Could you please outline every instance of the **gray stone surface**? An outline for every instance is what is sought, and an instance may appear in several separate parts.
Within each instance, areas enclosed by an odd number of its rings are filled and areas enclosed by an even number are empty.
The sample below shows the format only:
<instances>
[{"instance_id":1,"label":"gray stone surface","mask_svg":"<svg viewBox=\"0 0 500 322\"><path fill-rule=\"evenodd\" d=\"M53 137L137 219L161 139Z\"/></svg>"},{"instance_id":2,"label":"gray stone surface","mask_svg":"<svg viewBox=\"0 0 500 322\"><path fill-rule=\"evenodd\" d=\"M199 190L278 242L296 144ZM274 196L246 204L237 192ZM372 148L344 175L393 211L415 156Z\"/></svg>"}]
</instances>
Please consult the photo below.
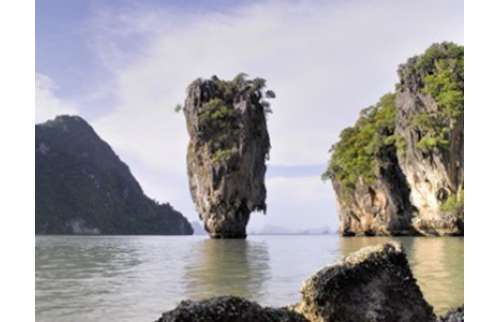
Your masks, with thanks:
<instances>
[{"instance_id":1,"label":"gray stone surface","mask_svg":"<svg viewBox=\"0 0 500 322\"><path fill-rule=\"evenodd\" d=\"M438 319L438 322L464 322L464 307L462 304L462 306L451 310L448 312L443 316Z\"/></svg>"},{"instance_id":2,"label":"gray stone surface","mask_svg":"<svg viewBox=\"0 0 500 322\"><path fill-rule=\"evenodd\" d=\"M388 322L435 321L433 309L425 300L410 270L405 254L399 244L388 243L379 246L367 247L346 257L337 264L324 268L315 274L305 282L301 289L302 299L295 307L297 311L301 313L311 321L360 322L368 321L373 322Z\"/></svg>"},{"instance_id":3,"label":"gray stone surface","mask_svg":"<svg viewBox=\"0 0 500 322\"><path fill-rule=\"evenodd\" d=\"M263 307L256 303L238 297L228 296L223 296L195 302L193 301L183 301L174 309L163 314L161 318L155 322L237 322L305 322L307 321L303 316L293 311L283 308L269 308Z\"/></svg>"},{"instance_id":4,"label":"gray stone surface","mask_svg":"<svg viewBox=\"0 0 500 322\"><path fill-rule=\"evenodd\" d=\"M188 95L183 108L190 138L187 156L188 174L191 194L197 210L209 235L214 238L246 238L246 227L251 211L266 211L266 191L265 184L266 160L269 156L270 144L265 115L267 103L261 90L265 81L261 79L249 80L242 78L228 82L219 80L215 76L207 80L197 79L188 88Z\"/></svg>"}]
</instances>

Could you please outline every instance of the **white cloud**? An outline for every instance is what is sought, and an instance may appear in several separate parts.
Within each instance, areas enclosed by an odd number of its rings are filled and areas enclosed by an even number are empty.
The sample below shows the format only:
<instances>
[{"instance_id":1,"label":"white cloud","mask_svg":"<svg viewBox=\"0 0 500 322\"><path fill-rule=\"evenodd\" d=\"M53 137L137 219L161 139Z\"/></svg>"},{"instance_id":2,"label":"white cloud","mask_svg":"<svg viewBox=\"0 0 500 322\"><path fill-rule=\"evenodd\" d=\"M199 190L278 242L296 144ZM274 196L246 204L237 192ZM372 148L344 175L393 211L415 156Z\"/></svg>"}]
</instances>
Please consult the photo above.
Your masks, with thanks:
<instances>
[{"instance_id":1,"label":"white cloud","mask_svg":"<svg viewBox=\"0 0 500 322\"><path fill-rule=\"evenodd\" d=\"M271 163L289 165L322 163L327 157L327 150L342 128L352 123L360 109L374 103L385 92L391 90L396 80L396 66L405 59L425 49L430 43L447 39L458 41L463 40L462 16L449 9L457 5L455 1L404 1L310 2L261 2L236 9L229 13L198 14L144 9L138 13L122 13L114 20L106 14L105 26L99 29L100 37L106 45L102 51L109 54L109 47L113 47L113 60L130 62L115 68L117 104L113 113L95 123L110 139L115 146L137 156L151 166L168 167L177 171L184 167L184 158L175 157L185 153L186 134L184 120L172 112L173 106L184 99L186 86L197 77L210 77L213 73L228 79L242 71L267 78L269 86L275 90L278 97L273 103L274 114L270 118L269 126L272 142ZM118 44L128 35L137 38L139 33L147 36L147 40L134 59L130 58L133 51L125 48L120 56ZM110 30L108 39L103 31Z\"/></svg>"},{"instance_id":2,"label":"white cloud","mask_svg":"<svg viewBox=\"0 0 500 322\"><path fill-rule=\"evenodd\" d=\"M180 178L186 180L185 157L188 139L183 116L173 112L174 105L184 100L186 87L194 79L215 74L223 78L230 78L242 71L252 76L263 76L278 96L272 103L274 112L269 119L269 129L272 143L271 163L282 165L324 164L328 157L327 151L343 128L352 124L360 109L372 104L395 84L397 65L410 56L421 52L433 42L448 40L463 42L463 8L454 0L436 0L410 1L381 0L377 1L261 1L220 12L184 12L159 8L136 7L133 11L103 12L91 23L95 36L91 41L98 55L116 80L108 85L116 103L108 114L95 119L92 123L96 129L130 165L147 193L160 200L168 200L184 213L195 213L187 189L177 189ZM276 216L283 225L313 225L308 218L323 218L327 212L335 219L333 192L330 186L315 178L269 179L269 216ZM50 107L73 108L56 99ZM160 178L168 188L161 188Z\"/></svg>"},{"instance_id":3,"label":"white cloud","mask_svg":"<svg viewBox=\"0 0 500 322\"><path fill-rule=\"evenodd\" d=\"M45 120L51 119L58 115L65 114L76 114L78 111L76 104L60 98L56 95L57 85L46 75L40 73L36 73L36 105L35 109L36 113L36 123L47 121Z\"/></svg>"}]
</instances>

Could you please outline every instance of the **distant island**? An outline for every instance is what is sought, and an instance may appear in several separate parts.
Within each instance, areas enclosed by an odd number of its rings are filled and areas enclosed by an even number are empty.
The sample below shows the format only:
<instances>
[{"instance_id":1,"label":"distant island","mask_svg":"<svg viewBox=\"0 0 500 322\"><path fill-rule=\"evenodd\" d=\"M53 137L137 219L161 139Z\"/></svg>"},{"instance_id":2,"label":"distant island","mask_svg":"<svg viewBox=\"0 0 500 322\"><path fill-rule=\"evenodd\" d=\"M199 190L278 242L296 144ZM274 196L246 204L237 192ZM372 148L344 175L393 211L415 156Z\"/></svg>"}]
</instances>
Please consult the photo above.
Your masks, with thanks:
<instances>
[{"instance_id":1,"label":"distant island","mask_svg":"<svg viewBox=\"0 0 500 322\"><path fill-rule=\"evenodd\" d=\"M161 204L146 196L126 164L122 162L107 143L100 138L85 120L77 116L59 116L54 119L35 126L36 139L35 146L36 174L35 219L35 234L135 234L190 235L194 230L184 216L169 204Z\"/></svg>"},{"instance_id":2,"label":"distant island","mask_svg":"<svg viewBox=\"0 0 500 322\"><path fill-rule=\"evenodd\" d=\"M340 231L344 235L463 235L464 229L464 47L451 43L441 43L430 46L422 55L411 58L398 68L399 80L395 92L384 95L377 104L362 110L356 125L343 130L338 141L333 147L330 162L323 177L332 181L340 211Z\"/></svg>"},{"instance_id":3,"label":"distant island","mask_svg":"<svg viewBox=\"0 0 500 322\"><path fill-rule=\"evenodd\" d=\"M193 227L193 235L203 235L207 236L208 234L205 230L203 226L197 221L192 221L190 222L192 229Z\"/></svg>"},{"instance_id":4,"label":"distant island","mask_svg":"<svg viewBox=\"0 0 500 322\"><path fill-rule=\"evenodd\" d=\"M291 229L279 226L267 225L259 229L250 230L248 234L251 235L327 235L336 234L337 232L326 226L322 227L311 228L305 229Z\"/></svg>"}]
</instances>

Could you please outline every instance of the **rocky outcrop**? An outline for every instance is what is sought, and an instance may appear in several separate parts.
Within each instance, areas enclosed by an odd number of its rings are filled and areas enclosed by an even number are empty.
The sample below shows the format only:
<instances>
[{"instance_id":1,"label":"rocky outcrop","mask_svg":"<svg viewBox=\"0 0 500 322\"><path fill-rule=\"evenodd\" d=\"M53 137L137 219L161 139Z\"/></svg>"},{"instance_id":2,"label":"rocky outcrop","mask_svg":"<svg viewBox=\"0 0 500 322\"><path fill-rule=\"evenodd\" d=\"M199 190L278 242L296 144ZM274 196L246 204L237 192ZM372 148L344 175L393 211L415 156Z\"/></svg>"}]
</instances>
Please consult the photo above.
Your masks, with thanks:
<instances>
[{"instance_id":1,"label":"rocky outcrop","mask_svg":"<svg viewBox=\"0 0 500 322\"><path fill-rule=\"evenodd\" d=\"M412 211L412 206L409 201L409 189L404 176L397 162L396 150L394 146L387 146L375 156L377 161L375 171L377 179L368 184L362 177L358 178L353 190L346 188L337 180L332 180L334 189L338 197L337 204L340 211L340 225L339 230L343 236L365 235L369 236L382 235L410 235L416 233L410 224Z\"/></svg>"},{"instance_id":2,"label":"rocky outcrop","mask_svg":"<svg viewBox=\"0 0 500 322\"><path fill-rule=\"evenodd\" d=\"M337 264L322 269L306 281L301 289L302 301L296 306L296 310L312 321L324 322L329 321L341 322L356 321L378 321L382 322L395 321L403 322L420 321L434 321L435 317L432 308L425 300L410 270L406 257L399 244L388 243L380 246L368 247L350 255Z\"/></svg>"},{"instance_id":3,"label":"rocky outcrop","mask_svg":"<svg viewBox=\"0 0 500 322\"><path fill-rule=\"evenodd\" d=\"M78 116L59 116L53 120L35 126L36 140L35 145L36 179L35 210L36 214L35 229L36 234L154 234L171 235L192 234L192 229L188 221L169 204L160 204L145 196L139 184L131 173L127 165L121 161L108 144L101 139L87 122Z\"/></svg>"},{"instance_id":4,"label":"rocky outcrop","mask_svg":"<svg viewBox=\"0 0 500 322\"><path fill-rule=\"evenodd\" d=\"M238 297L228 296L222 296L196 302L192 301L183 301L173 310L166 312L162 316L157 322L228 322L232 321L247 322L308 322L305 318L299 314L290 310L283 308L271 308L263 307L256 303Z\"/></svg>"},{"instance_id":5,"label":"rocky outcrop","mask_svg":"<svg viewBox=\"0 0 500 322\"><path fill-rule=\"evenodd\" d=\"M336 194L340 220L340 230L343 235L463 235L464 167L463 144L464 140L463 95L463 47L448 43L432 45L424 54L409 59L407 63L400 66L398 71L400 79L395 93L385 95L377 104L362 111L355 125L343 131L338 142L333 146L331 160L324 177L331 178Z\"/></svg>"},{"instance_id":6,"label":"rocky outcrop","mask_svg":"<svg viewBox=\"0 0 500 322\"><path fill-rule=\"evenodd\" d=\"M437 322L464 322L464 307L462 304L462 306L451 310L437 320Z\"/></svg>"},{"instance_id":7,"label":"rocky outcrop","mask_svg":"<svg viewBox=\"0 0 500 322\"><path fill-rule=\"evenodd\" d=\"M190 301L183 301L174 309L165 313L157 322L179 322L202 321L206 322L225 321L278 321L345 322L433 322L437 321L432 308L425 300L411 272L404 252L399 244L388 243L381 245L362 249L352 254L335 264L324 268L305 281L301 289L302 297L299 303L283 308L263 308L257 304L237 297L223 296L196 302ZM447 315L442 321L452 321L449 316L456 316L461 312L455 312Z\"/></svg>"},{"instance_id":8,"label":"rocky outcrop","mask_svg":"<svg viewBox=\"0 0 500 322\"><path fill-rule=\"evenodd\" d=\"M251 211L266 211L266 190L264 180L266 169L266 160L269 156L270 142L266 122L266 113L269 109L269 103L263 99L275 97L272 91L262 92L266 81L262 79L246 80L245 75L241 74L231 81L220 80L215 76L207 80L196 79L188 88L188 94L183 107L190 139L187 156L187 165L191 194L197 210L207 232L214 238L246 238L246 227Z\"/></svg>"},{"instance_id":9,"label":"rocky outcrop","mask_svg":"<svg viewBox=\"0 0 500 322\"><path fill-rule=\"evenodd\" d=\"M406 146L399 155L399 163L410 187L410 201L419 210L413 221L413 227L423 234L448 235L463 235L464 151L463 84L463 66L459 66L460 58L463 64L463 51L458 50L451 44L444 43L434 45L422 56L413 58L399 68L400 84L398 85L396 131L404 139ZM437 84L437 95L433 95L426 81L430 75L444 77L449 76L451 85L446 86L455 86L454 92L447 95L445 84ZM462 97L456 100L461 106L444 106L447 100L452 100L455 93ZM444 65L450 65L451 73L448 75L440 71ZM447 203L452 205L446 207Z\"/></svg>"}]
</instances>

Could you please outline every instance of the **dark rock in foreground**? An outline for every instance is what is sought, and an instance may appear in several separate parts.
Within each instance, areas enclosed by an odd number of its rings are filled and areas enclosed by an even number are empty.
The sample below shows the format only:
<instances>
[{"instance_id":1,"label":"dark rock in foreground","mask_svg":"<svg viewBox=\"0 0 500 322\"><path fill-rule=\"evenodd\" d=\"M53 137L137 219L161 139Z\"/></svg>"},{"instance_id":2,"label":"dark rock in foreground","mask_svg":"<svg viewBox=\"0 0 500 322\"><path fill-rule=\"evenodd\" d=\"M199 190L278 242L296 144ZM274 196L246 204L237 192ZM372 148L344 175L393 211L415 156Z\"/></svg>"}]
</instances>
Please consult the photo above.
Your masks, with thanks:
<instances>
[{"instance_id":1,"label":"dark rock in foreground","mask_svg":"<svg viewBox=\"0 0 500 322\"><path fill-rule=\"evenodd\" d=\"M175 235L192 234L192 229L188 221L169 204L160 204L146 196L126 164L122 162L107 143L103 141L85 120L77 116L59 116L53 120L35 126L36 139L35 151L36 169L36 193L35 197L36 219L35 234L150 234Z\"/></svg>"},{"instance_id":2,"label":"dark rock in foreground","mask_svg":"<svg viewBox=\"0 0 500 322\"><path fill-rule=\"evenodd\" d=\"M462 305L463 306L451 310L443 316L439 318L438 322L464 322L464 306Z\"/></svg>"},{"instance_id":3,"label":"dark rock in foreground","mask_svg":"<svg viewBox=\"0 0 500 322\"><path fill-rule=\"evenodd\" d=\"M253 322L257 321L264 322L306 322L307 320L299 314L283 308L271 308L263 307L256 303L238 297L228 296L223 296L195 302L191 301L182 301L174 310L164 313L162 317L155 322L229 322L233 321L246 322Z\"/></svg>"},{"instance_id":4,"label":"dark rock in foreground","mask_svg":"<svg viewBox=\"0 0 500 322\"><path fill-rule=\"evenodd\" d=\"M301 290L302 300L296 307L298 311L302 313L311 321L333 321L337 322L360 321L384 322L395 321L433 321L435 318L432 307L426 302L413 276L404 253L398 244L388 243L383 245L365 248L348 256L335 265L323 268L305 282Z\"/></svg>"},{"instance_id":5,"label":"dark rock in foreground","mask_svg":"<svg viewBox=\"0 0 500 322\"><path fill-rule=\"evenodd\" d=\"M364 322L452 322L463 321L463 308L455 310L437 321L432 308L426 301L410 270L405 254L400 245L395 243L387 243L379 246L364 248L346 257L336 264L324 268L305 281L301 290L302 298L299 303L283 308L264 308L256 303L235 297L217 297L197 302L183 301L173 310L167 312L156 322L178 322L201 321L205 322L234 321L265 321Z\"/></svg>"}]
</instances>

